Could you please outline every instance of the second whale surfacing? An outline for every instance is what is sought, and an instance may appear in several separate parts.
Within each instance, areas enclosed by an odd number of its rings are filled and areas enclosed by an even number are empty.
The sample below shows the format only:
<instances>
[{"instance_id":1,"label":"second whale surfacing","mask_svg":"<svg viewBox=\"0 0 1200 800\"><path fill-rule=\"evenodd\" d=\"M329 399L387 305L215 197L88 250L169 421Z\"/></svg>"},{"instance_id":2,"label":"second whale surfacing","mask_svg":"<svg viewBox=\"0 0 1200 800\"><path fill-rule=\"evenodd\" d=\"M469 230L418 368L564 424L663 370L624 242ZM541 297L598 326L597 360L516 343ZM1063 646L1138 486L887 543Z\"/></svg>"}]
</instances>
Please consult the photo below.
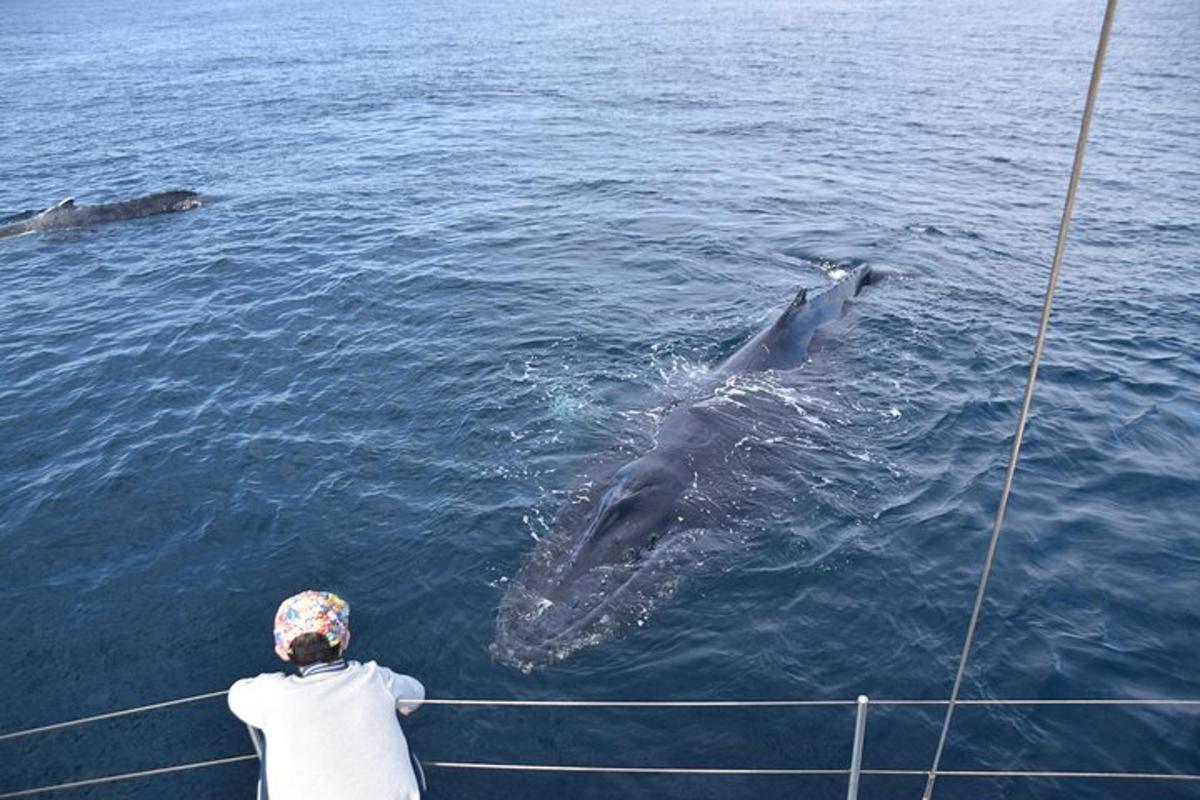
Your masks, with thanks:
<instances>
[{"instance_id":1,"label":"second whale surfacing","mask_svg":"<svg viewBox=\"0 0 1200 800\"><path fill-rule=\"evenodd\" d=\"M76 205L74 198L67 198L43 211L0 227L0 239L28 233L73 228L83 228L97 224L190 210L201 206L201 196L194 191L179 190L160 192L128 200L92 205Z\"/></svg>"},{"instance_id":2,"label":"second whale surfacing","mask_svg":"<svg viewBox=\"0 0 1200 800\"><path fill-rule=\"evenodd\" d=\"M778 318L735 352L697 386L688 399L673 406L661 421L653 450L586 485L559 513L552 532L546 535L510 583L499 607L492 657L523 670L561 660L581 648L599 642L609 632L645 614L649 597L669 593L687 563L704 559L705 533L720 519L694 488L726 465L728 453L739 445L746 433L745 425L730 424L726 414L710 401L738 375L773 370L788 370L802 365L816 329L842 315L845 304L873 279L869 266L836 271L837 282L810 294L803 289Z\"/></svg>"}]
</instances>

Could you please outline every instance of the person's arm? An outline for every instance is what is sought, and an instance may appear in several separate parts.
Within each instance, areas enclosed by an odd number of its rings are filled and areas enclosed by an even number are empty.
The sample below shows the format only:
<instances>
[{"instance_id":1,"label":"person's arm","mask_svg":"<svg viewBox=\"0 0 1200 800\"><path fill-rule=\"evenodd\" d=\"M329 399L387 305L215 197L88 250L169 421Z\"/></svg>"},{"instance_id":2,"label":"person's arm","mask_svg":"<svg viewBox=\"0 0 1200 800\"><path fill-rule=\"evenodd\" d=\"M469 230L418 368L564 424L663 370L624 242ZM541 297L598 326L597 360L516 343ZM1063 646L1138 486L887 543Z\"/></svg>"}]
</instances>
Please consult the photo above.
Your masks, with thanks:
<instances>
[{"instance_id":1,"label":"person's arm","mask_svg":"<svg viewBox=\"0 0 1200 800\"><path fill-rule=\"evenodd\" d=\"M261 729L265 726L266 714L266 704L264 700L265 681L266 675L253 678L242 679L234 683L230 689L227 698L228 705L233 714L244 722L253 727Z\"/></svg>"},{"instance_id":2,"label":"person's arm","mask_svg":"<svg viewBox=\"0 0 1200 800\"><path fill-rule=\"evenodd\" d=\"M419 708L425 697L425 690L422 684L411 676L396 673L385 667L379 667L379 673L383 679L385 686L395 702L397 710L402 714L407 715Z\"/></svg>"}]
</instances>

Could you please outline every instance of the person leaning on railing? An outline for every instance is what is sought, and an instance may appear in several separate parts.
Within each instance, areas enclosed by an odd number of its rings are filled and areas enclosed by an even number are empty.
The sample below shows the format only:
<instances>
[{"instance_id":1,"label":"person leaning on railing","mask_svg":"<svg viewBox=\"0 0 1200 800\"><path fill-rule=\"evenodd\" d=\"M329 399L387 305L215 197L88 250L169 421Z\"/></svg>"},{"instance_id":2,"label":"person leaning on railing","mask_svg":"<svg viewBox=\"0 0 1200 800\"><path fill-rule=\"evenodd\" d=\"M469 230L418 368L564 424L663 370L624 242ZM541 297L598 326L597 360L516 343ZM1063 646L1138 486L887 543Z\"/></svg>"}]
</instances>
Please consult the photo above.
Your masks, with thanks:
<instances>
[{"instance_id":1,"label":"person leaning on railing","mask_svg":"<svg viewBox=\"0 0 1200 800\"><path fill-rule=\"evenodd\" d=\"M298 669L298 674L268 673L235 682L228 693L229 708L240 720L262 731L266 739L258 797L279 800L350 798L357 800L418 800L421 794L406 740L395 712L407 715L416 710L425 696L424 686L412 676L398 674L371 661L364 664L342 658L350 639L348 603L332 592L309 590L284 600L275 616L275 652Z\"/></svg>"}]
</instances>

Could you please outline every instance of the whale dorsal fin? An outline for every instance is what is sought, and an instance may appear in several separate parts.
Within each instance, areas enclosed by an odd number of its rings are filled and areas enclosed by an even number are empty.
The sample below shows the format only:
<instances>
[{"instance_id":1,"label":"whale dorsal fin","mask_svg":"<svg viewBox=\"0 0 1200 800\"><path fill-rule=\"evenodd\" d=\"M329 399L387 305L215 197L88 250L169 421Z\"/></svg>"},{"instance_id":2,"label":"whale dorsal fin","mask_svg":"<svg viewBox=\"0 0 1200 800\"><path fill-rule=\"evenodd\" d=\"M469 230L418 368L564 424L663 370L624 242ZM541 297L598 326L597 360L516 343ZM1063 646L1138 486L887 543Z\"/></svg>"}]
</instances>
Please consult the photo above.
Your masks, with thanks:
<instances>
[{"instance_id":1,"label":"whale dorsal fin","mask_svg":"<svg viewBox=\"0 0 1200 800\"><path fill-rule=\"evenodd\" d=\"M795 316L799 310L803 308L807 302L808 288L801 288L791 303L775 321L775 327L786 327Z\"/></svg>"},{"instance_id":2,"label":"whale dorsal fin","mask_svg":"<svg viewBox=\"0 0 1200 800\"><path fill-rule=\"evenodd\" d=\"M74 197L67 196L51 207L54 210L62 210L74 208L75 202Z\"/></svg>"}]
</instances>

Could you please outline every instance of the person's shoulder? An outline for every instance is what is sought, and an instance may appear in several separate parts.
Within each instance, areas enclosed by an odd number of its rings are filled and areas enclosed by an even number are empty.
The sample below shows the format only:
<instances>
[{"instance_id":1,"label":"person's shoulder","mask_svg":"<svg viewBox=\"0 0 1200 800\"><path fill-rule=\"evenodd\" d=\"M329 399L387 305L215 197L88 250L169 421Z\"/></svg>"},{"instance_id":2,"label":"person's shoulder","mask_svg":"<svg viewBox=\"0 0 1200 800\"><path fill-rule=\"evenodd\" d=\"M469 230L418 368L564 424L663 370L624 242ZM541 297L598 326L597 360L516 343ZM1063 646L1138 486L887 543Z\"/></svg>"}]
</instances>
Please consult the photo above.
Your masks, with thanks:
<instances>
[{"instance_id":1,"label":"person's shoulder","mask_svg":"<svg viewBox=\"0 0 1200 800\"><path fill-rule=\"evenodd\" d=\"M347 665L350 670L360 670L370 672L388 671L388 668L380 664L374 660L370 660L365 662L361 662L354 660L348 660Z\"/></svg>"},{"instance_id":2,"label":"person's shoulder","mask_svg":"<svg viewBox=\"0 0 1200 800\"><path fill-rule=\"evenodd\" d=\"M279 688L285 685L286 676L282 673L266 673L236 681L229 689L227 695L227 703L234 714L255 727L263 727L266 723L270 708L277 704L280 696Z\"/></svg>"},{"instance_id":3,"label":"person's shoulder","mask_svg":"<svg viewBox=\"0 0 1200 800\"><path fill-rule=\"evenodd\" d=\"M425 689L422 683L410 675L397 672L374 661L369 661L364 664L356 664L357 668L363 671L370 683L382 689L392 702L407 701L399 710L406 714L416 709L425 696Z\"/></svg>"},{"instance_id":4,"label":"person's shoulder","mask_svg":"<svg viewBox=\"0 0 1200 800\"><path fill-rule=\"evenodd\" d=\"M235 682L231 687L230 691L239 690L239 691L252 690L265 690L271 687L282 685L287 679L287 674L280 672L272 672L268 673L262 673L256 676L241 679Z\"/></svg>"},{"instance_id":5,"label":"person's shoulder","mask_svg":"<svg viewBox=\"0 0 1200 800\"><path fill-rule=\"evenodd\" d=\"M359 671L371 677L381 677L386 679L389 674L395 674L386 667L381 665L373 659L365 662L352 661L348 662L348 668L353 671Z\"/></svg>"},{"instance_id":6,"label":"person's shoulder","mask_svg":"<svg viewBox=\"0 0 1200 800\"><path fill-rule=\"evenodd\" d=\"M371 678L382 682L390 687L400 683L410 683L419 685L418 681L410 675L392 669L373 660L363 664L353 663Z\"/></svg>"},{"instance_id":7,"label":"person's shoulder","mask_svg":"<svg viewBox=\"0 0 1200 800\"><path fill-rule=\"evenodd\" d=\"M362 664L355 662L350 663L366 671L384 676L399 676L404 674L372 660Z\"/></svg>"}]
</instances>

